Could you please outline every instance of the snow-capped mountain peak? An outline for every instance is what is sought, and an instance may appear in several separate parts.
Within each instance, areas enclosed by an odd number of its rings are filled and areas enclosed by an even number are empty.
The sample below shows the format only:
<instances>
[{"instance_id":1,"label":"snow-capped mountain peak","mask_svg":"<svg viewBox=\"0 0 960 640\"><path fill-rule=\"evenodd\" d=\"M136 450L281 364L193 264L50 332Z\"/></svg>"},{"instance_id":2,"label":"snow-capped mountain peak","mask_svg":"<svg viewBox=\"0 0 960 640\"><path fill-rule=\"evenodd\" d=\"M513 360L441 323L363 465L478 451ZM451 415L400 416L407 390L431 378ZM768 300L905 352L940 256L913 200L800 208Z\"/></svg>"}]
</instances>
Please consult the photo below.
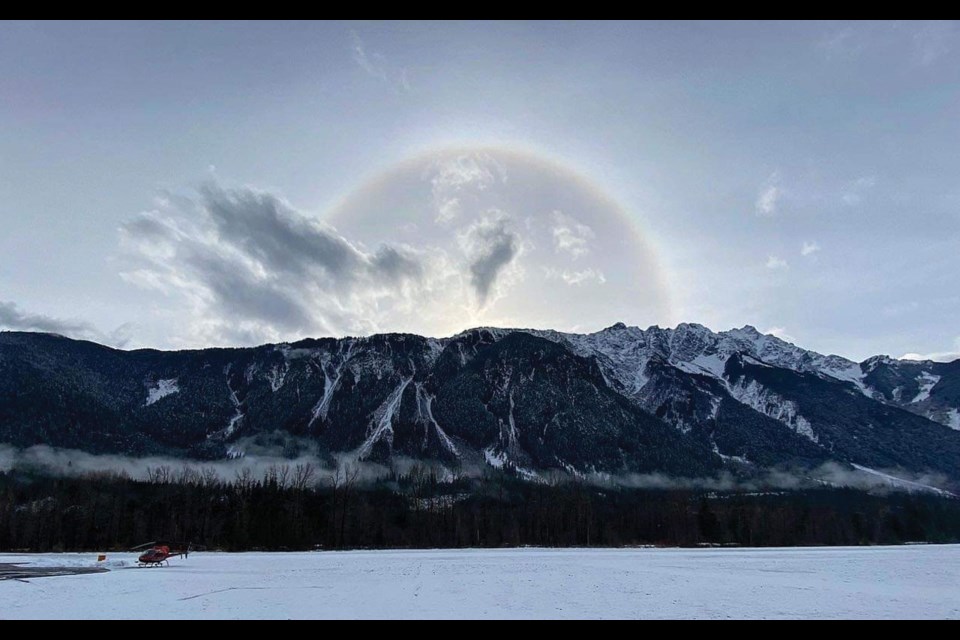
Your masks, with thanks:
<instances>
[{"instance_id":1,"label":"snow-capped mountain peak","mask_svg":"<svg viewBox=\"0 0 960 640\"><path fill-rule=\"evenodd\" d=\"M960 477L960 363L921 363L878 357L860 365L843 358L808 351L749 326L718 333L694 323L644 329L619 323L588 335L531 329L477 328L442 340L405 334L385 334L359 338L323 338L245 349L216 349L170 353L106 349L95 344L26 333L0 333L0 393L8 419L0 422L0 443L78 447L99 452L170 453L204 457L233 456L251 442L285 431L324 451L384 462L396 455L469 464L508 465L532 474L542 469L564 469L573 473L624 472L710 473L720 467L834 460L882 469L895 467ZM38 422L37 402L48 408Z\"/></svg>"},{"instance_id":2,"label":"snow-capped mountain peak","mask_svg":"<svg viewBox=\"0 0 960 640\"><path fill-rule=\"evenodd\" d=\"M960 405L952 397L945 399L937 391L942 363L897 360L885 355L873 357L858 363L838 355L826 355L799 347L774 335L762 333L751 324L717 333L697 323L681 323L674 329L655 326L644 329L619 322L595 333L579 334L534 330L528 332L569 346L579 355L596 358L607 378L621 390L632 396L642 396L641 391L650 379L648 367L651 360L661 361L686 373L709 377L726 384L727 364L734 355L746 356L752 362L814 375L829 381L850 384L867 397L904 408L946 425L952 424L954 404ZM888 380L903 377L902 381L895 383Z\"/></svg>"},{"instance_id":3,"label":"snow-capped mountain peak","mask_svg":"<svg viewBox=\"0 0 960 640\"><path fill-rule=\"evenodd\" d=\"M809 372L846 382L858 383L862 377L860 365L837 355L824 355L803 349L772 335L763 334L750 325L721 332L714 332L705 326L694 323L681 323L674 329L653 326L645 330L619 323L592 334L575 334L550 331L531 331L531 333L571 345L582 355L596 355L610 368L607 372L620 381L635 380L637 369L643 369L650 358L659 357L671 365L687 372L711 376L719 379L723 377L726 363L733 354L747 355L761 362L801 372Z\"/></svg>"}]
</instances>

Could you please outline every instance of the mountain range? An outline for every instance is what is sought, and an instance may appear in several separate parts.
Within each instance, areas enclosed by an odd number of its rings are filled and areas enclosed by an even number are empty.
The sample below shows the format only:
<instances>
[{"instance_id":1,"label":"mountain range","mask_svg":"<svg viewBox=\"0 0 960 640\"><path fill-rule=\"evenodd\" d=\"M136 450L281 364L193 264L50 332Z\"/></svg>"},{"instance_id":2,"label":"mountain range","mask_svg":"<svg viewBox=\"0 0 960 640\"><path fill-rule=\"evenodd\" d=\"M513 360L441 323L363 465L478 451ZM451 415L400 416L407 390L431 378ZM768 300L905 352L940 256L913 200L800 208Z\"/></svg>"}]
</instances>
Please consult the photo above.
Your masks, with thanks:
<instances>
[{"instance_id":1,"label":"mountain range","mask_svg":"<svg viewBox=\"0 0 960 640\"><path fill-rule=\"evenodd\" d=\"M832 461L864 469L935 475L960 483L960 362L903 361L880 355L860 363L803 349L750 327L716 333L698 324L644 330L619 323L596 333L578 334L544 330L477 328L441 340L406 334L385 334L362 338L325 338L247 348L215 348L189 351L121 350L46 333L0 332L0 442L22 448L41 444L90 452L214 459L243 455L250 441L276 438L309 443L323 452L385 463L399 456L458 465L486 465L534 475L554 469L576 474L660 473L693 478L724 470L764 469L785 465L811 467Z\"/></svg>"}]
</instances>

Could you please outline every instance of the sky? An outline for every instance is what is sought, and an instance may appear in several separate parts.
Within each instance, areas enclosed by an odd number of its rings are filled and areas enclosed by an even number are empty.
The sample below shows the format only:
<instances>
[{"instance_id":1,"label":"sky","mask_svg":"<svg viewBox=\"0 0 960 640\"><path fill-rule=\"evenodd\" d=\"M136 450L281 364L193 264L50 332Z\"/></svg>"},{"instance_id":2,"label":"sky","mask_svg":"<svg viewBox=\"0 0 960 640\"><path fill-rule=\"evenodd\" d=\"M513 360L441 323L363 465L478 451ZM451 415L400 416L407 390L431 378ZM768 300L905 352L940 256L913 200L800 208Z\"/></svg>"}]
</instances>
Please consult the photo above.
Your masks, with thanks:
<instances>
[{"instance_id":1,"label":"sky","mask_svg":"<svg viewBox=\"0 0 960 640\"><path fill-rule=\"evenodd\" d=\"M0 32L0 328L56 332L127 348L246 345L318 336L403 331L445 336L480 324L593 331L618 322L642 326L698 322L718 331L749 324L810 349L860 360L875 354L952 359L960 354L960 26L952 22L552 23L201 22L187 23L1 22Z\"/></svg>"}]
</instances>

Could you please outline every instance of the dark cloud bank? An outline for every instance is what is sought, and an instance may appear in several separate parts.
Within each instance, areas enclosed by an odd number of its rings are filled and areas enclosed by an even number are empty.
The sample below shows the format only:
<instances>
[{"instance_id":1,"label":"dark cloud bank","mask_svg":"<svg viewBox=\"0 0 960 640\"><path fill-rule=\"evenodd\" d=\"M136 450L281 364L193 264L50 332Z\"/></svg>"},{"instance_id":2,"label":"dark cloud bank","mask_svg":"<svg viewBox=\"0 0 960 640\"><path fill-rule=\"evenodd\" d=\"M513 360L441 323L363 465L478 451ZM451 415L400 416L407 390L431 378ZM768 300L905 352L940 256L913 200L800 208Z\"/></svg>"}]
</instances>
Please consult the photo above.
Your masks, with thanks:
<instances>
[{"instance_id":1,"label":"dark cloud bank","mask_svg":"<svg viewBox=\"0 0 960 640\"><path fill-rule=\"evenodd\" d=\"M277 195L245 187L226 188L210 182L201 187L194 198L167 196L157 209L135 216L121 224L121 243L130 262L122 276L134 284L185 296L192 304L195 321L206 329L195 333L196 342L251 343L269 341L296 334L354 335L379 330L375 319L382 316L384 305L415 305L424 301L461 268L480 306L486 305L499 280L521 252L520 236L509 228L510 218L495 211L467 225L459 235L462 256L452 257L437 249L386 242L373 249L349 240L328 225L296 209Z\"/></svg>"}]
</instances>

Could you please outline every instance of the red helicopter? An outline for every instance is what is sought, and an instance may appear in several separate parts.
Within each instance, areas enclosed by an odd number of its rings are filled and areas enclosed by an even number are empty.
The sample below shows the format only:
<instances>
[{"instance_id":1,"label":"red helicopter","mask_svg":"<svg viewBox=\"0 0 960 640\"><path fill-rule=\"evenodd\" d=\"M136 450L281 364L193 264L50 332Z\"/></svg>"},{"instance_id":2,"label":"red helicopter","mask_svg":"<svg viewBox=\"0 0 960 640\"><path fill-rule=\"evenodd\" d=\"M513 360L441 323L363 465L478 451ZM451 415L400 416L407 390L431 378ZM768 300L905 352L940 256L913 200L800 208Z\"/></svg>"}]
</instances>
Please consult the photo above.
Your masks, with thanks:
<instances>
[{"instance_id":1,"label":"red helicopter","mask_svg":"<svg viewBox=\"0 0 960 640\"><path fill-rule=\"evenodd\" d=\"M152 567L161 566L166 563L169 566L168 558L173 557L180 557L187 558L192 548L190 544L176 543L150 542L132 549L132 551L138 551L146 549L138 558L138 566L143 567Z\"/></svg>"}]
</instances>

